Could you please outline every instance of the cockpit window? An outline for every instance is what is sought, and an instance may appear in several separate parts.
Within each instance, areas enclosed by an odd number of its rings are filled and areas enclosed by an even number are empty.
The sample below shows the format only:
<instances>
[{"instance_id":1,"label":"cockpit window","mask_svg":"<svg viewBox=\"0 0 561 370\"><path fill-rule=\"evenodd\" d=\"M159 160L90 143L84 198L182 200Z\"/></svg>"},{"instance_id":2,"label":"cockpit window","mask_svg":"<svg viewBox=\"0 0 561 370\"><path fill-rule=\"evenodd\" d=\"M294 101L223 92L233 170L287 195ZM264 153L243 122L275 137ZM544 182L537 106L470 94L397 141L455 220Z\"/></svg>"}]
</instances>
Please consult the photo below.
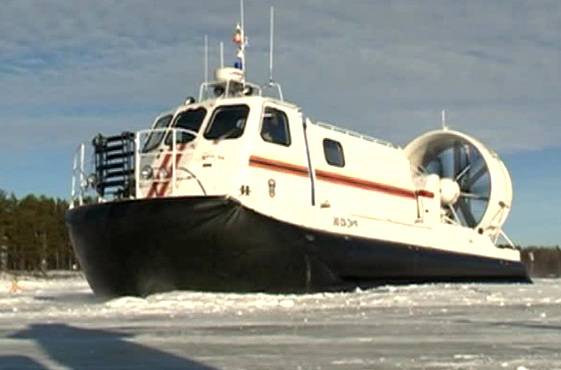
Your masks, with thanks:
<instances>
[{"instance_id":1,"label":"cockpit window","mask_svg":"<svg viewBox=\"0 0 561 370\"><path fill-rule=\"evenodd\" d=\"M210 139L218 140L239 138L243 133L249 112L249 107L246 105L232 105L230 106L223 106L216 109L213 115L211 122L208 127L204 136L205 138Z\"/></svg>"},{"instance_id":2,"label":"cockpit window","mask_svg":"<svg viewBox=\"0 0 561 370\"><path fill-rule=\"evenodd\" d=\"M206 115L206 109L201 107L202 108L192 109L179 113L173 125L174 128L178 128L181 129L189 131L184 131L180 130L176 131L176 143L186 143L194 139L199 130L204 119ZM166 144L170 144L172 140L171 134L168 134L168 137L166 139Z\"/></svg>"},{"instance_id":3,"label":"cockpit window","mask_svg":"<svg viewBox=\"0 0 561 370\"><path fill-rule=\"evenodd\" d=\"M171 114L162 117L156 122L152 129L156 131L151 132L146 142L142 151L144 152L148 152L158 147L164 136L166 129L169 125L173 116Z\"/></svg>"},{"instance_id":4,"label":"cockpit window","mask_svg":"<svg viewBox=\"0 0 561 370\"><path fill-rule=\"evenodd\" d=\"M271 143L289 146L291 142L288 121L288 119L285 113L279 110L267 107L264 112L261 131L261 137L266 141Z\"/></svg>"}]
</instances>

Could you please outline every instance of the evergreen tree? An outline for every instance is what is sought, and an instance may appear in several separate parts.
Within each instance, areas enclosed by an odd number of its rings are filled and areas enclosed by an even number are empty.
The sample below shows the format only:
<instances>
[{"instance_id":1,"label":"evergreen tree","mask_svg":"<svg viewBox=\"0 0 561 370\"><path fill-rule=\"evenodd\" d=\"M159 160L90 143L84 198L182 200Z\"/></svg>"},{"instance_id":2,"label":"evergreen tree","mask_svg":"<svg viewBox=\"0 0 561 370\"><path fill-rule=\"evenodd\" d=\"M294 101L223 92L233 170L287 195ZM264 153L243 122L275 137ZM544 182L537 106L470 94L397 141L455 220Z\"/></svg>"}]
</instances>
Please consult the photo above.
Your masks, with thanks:
<instances>
[{"instance_id":1,"label":"evergreen tree","mask_svg":"<svg viewBox=\"0 0 561 370\"><path fill-rule=\"evenodd\" d=\"M12 270L38 270L71 268L75 261L64 222L64 216L69 204L65 201L44 196L27 195L19 201L13 194L9 196L6 192L0 190L0 269L6 268Z\"/></svg>"}]
</instances>

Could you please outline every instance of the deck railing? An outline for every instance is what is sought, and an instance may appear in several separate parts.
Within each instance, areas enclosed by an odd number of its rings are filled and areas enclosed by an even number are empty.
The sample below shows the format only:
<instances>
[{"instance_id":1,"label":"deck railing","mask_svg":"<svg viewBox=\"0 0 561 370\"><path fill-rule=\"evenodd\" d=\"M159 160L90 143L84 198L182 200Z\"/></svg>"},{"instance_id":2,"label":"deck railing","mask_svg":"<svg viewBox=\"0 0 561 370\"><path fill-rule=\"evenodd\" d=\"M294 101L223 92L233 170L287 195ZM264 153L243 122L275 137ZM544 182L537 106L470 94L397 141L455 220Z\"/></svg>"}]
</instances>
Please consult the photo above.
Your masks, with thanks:
<instances>
[{"instance_id":1,"label":"deck railing","mask_svg":"<svg viewBox=\"0 0 561 370\"><path fill-rule=\"evenodd\" d=\"M183 178L178 175L183 168L178 165L189 146L194 146L198 133L192 130L178 128L166 129L143 130L136 133L136 146L139 148L136 152L135 161L136 197L154 196L150 192L150 188L146 192L146 185L161 184L166 184L170 191L169 195L173 195L178 184ZM146 148L151 136L161 134L160 143L156 149Z\"/></svg>"},{"instance_id":2,"label":"deck railing","mask_svg":"<svg viewBox=\"0 0 561 370\"><path fill-rule=\"evenodd\" d=\"M96 153L94 145L90 143L80 144L76 150L73 161L71 191L71 208L89 203L101 203L118 199L133 199L147 197L152 185L166 183L172 196L183 177L177 174L181 172L191 173L187 169L178 165L188 146L194 146L198 133L194 131L180 128L151 129L138 131L134 135L133 168L131 172L132 180L125 185L133 188L125 191L105 192L100 190L100 183L104 180L100 174L100 166L107 167L107 164L96 161ZM156 135L161 135L152 148L146 148L147 143ZM118 170L116 164L111 170Z\"/></svg>"},{"instance_id":3,"label":"deck railing","mask_svg":"<svg viewBox=\"0 0 561 370\"><path fill-rule=\"evenodd\" d=\"M316 122L311 122L311 123L324 128L337 132L354 137L367 141L373 142L393 148L398 148L397 146L390 142L358 133L351 130L343 129L343 128L324 122L318 121Z\"/></svg>"}]
</instances>

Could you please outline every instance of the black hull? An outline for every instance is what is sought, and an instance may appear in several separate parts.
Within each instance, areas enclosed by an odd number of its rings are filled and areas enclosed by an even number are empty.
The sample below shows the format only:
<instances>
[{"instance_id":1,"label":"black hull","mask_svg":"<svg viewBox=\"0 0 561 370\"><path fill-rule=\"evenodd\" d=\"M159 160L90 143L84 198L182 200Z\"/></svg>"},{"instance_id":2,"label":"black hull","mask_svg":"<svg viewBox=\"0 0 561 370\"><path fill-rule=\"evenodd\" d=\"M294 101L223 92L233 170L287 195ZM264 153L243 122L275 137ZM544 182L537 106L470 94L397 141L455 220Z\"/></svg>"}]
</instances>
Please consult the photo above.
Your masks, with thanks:
<instances>
[{"instance_id":1,"label":"black hull","mask_svg":"<svg viewBox=\"0 0 561 370\"><path fill-rule=\"evenodd\" d=\"M90 205L69 210L66 219L73 246L90 285L96 294L105 296L140 295L172 290L189 290L235 292L302 292L352 289L358 286L365 287L381 284L444 281L482 281L529 282L524 264L381 241L349 237L311 230L282 222L249 210L236 201L220 197L180 198L161 198Z\"/></svg>"}]
</instances>

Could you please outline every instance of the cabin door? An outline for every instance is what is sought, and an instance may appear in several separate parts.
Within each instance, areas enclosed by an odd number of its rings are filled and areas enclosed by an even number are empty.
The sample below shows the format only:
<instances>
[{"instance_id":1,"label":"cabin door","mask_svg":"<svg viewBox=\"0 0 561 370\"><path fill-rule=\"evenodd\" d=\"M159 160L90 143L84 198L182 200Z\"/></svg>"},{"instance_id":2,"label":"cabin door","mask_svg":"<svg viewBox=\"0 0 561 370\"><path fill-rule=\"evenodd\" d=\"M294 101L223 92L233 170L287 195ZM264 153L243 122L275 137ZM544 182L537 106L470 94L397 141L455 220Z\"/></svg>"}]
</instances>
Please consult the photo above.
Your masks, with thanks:
<instances>
[{"instance_id":1,"label":"cabin door","mask_svg":"<svg viewBox=\"0 0 561 370\"><path fill-rule=\"evenodd\" d=\"M196 162L190 167L197 178L205 189L205 194L209 195L222 194L237 194L239 187L241 162L245 159L245 149L251 141L251 131L250 122L259 120L259 109L251 109L248 104L227 104L216 107L212 112L209 121L197 144L195 158Z\"/></svg>"},{"instance_id":2,"label":"cabin door","mask_svg":"<svg viewBox=\"0 0 561 370\"><path fill-rule=\"evenodd\" d=\"M255 196L255 200L265 207L282 214L289 215L296 209L300 209L304 206L312 204L312 188L305 141L302 115L298 110L281 105L269 103L263 107L254 147L250 156L250 168Z\"/></svg>"}]
</instances>

